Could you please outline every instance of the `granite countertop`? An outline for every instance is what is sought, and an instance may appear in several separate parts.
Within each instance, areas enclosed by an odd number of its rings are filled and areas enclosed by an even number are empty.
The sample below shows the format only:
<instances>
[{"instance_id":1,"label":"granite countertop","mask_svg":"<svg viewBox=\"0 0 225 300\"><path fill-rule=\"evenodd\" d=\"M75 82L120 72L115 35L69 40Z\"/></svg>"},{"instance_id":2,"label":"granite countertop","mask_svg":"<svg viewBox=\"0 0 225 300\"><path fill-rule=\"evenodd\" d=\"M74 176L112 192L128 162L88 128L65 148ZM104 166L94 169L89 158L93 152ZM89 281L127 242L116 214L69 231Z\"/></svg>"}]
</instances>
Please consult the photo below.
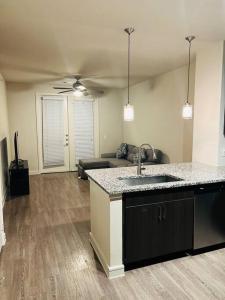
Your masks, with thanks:
<instances>
[{"instance_id":1,"label":"granite countertop","mask_svg":"<svg viewBox=\"0 0 225 300\"><path fill-rule=\"evenodd\" d=\"M104 190L110 195L115 195L124 193L128 192L143 191L159 189L163 189L177 187L211 183L225 181L225 167L216 167L198 163L176 163L172 164L164 164L158 165L144 166L146 169L142 173L143 176L148 175L159 175L163 174L170 175L183 179L182 181L178 181L163 183L159 183L139 185L131 186L127 184L122 180L118 179L121 177L137 176L137 167L132 167L114 168L91 170L86 171L87 175L95 182Z\"/></svg>"}]
</instances>

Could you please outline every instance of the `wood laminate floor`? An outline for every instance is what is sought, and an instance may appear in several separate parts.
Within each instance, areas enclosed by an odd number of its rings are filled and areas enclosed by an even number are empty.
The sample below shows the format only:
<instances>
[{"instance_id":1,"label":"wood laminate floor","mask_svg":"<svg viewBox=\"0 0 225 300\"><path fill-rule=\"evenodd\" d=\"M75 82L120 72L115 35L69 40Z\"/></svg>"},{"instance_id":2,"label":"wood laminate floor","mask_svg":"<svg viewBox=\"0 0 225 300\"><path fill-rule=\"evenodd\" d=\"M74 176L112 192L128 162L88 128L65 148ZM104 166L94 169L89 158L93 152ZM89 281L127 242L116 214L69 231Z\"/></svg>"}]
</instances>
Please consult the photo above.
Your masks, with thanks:
<instances>
[{"instance_id":1,"label":"wood laminate floor","mask_svg":"<svg viewBox=\"0 0 225 300\"><path fill-rule=\"evenodd\" d=\"M89 190L88 181L78 180L73 173L38 175L30 177L31 195L24 197L16 198L6 203L4 210L4 218L7 241L0 258L0 300L39 299L58 299L62 300L75 299L163 299L167 300L174 299L225 299L225 249L215 251L192 257L185 257L126 272L126 277L111 280L107 279L94 255L93 251L89 243L88 236L90 228L89 215Z\"/></svg>"}]
</instances>

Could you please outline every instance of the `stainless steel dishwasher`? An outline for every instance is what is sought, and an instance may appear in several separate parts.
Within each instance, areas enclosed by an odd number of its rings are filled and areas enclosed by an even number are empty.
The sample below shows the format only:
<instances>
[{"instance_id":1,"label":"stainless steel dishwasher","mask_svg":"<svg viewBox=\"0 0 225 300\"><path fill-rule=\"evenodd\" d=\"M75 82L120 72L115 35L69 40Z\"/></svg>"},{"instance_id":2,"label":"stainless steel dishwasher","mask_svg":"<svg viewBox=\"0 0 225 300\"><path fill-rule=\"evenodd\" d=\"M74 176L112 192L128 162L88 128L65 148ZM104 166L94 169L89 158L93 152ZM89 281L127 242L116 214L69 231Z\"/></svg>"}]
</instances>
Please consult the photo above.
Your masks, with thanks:
<instances>
[{"instance_id":1,"label":"stainless steel dishwasher","mask_svg":"<svg viewBox=\"0 0 225 300\"><path fill-rule=\"evenodd\" d=\"M204 185L197 188L195 192L194 211L194 250L225 243L225 183L214 183L212 184Z\"/></svg>"}]
</instances>

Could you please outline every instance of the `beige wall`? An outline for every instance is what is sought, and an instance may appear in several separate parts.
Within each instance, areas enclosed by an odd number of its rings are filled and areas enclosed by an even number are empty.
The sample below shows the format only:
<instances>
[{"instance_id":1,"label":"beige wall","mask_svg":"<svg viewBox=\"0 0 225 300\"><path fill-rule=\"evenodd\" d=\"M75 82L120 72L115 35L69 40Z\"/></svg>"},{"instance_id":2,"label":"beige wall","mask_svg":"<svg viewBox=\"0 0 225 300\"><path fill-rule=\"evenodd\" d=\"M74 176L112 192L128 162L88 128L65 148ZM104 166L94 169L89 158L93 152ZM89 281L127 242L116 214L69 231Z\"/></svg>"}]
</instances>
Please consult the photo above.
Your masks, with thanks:
<instances>
[{"instance_id":1,"label":"beige wall","mask_svg":"<svg viewBox=\"0 0 225 300\"><path fill-rule=\"evenodd\" d=\"M37 131L36 124L36 112L35 97L36 93L55 93L55 90L46 84L36 85L17 83L8 83L7 86L9 109L9 117L11 140L15 130L19 130L19 149L21 158L28 159L31 172L35 172L38 171ZM105 95L101 98L99 98L99 116L100 132L99 137L100 149L100 153L114 151L118 145L122 140L122 128L121 101L117 95L117 91L107 91Z\"/></svg>"},{"instance_id":2,"label":"beige wall","mask_svg":"<svg viewBox=\"0 0 225 300\"><path fill-rule=\"evenodd\" d=\"M172 162L191 161L192 149L192 120L183 120L181 113L183 104L186 98L187 78L187 66L185 66L180 68L156 77L148 81L143 82L136 85L131 88L131 102L134 106L135 116L134 122L124 122L124 141L135 145L139 145L146 142L151 144L165 153L164 160ZM192 102L193 98L195 65L193 63L191 70L191 82L190 97ZM124 101L126 101L126 90L124 93Z\"/></svg>"},{"instance_id":3,"label":"beige wall","mask_svg":"<svg viewBox=\"0 0 225 300\"><path fill-rule=\"evenodd\" d=\"M224 166L225 164L225 128L224 130L225 124L225 41L223 41L223 50L222 69L222 73L221 88L220 107L220 120L219 137L220 135L219 142L219 160L218 164Z\"/></svg>"},{"instance_id":4,"label":"beige wall","mask_svg":"<svg viewBox=\"0 0 225 300\"><path fill-rule=\"evenodd\" d=\"M7 101L6 94L6 88L4 79L0 73L0 142L3 138L7 137L7 141L9 141L9 134L8 115ZM2 149L0 147L0 251L5 242L5 237L3 221L3 209L2 207L6 196L7 188L6 184L4 183L6 182L4 173L4 169L5 165L7 167L7 163L5 164L5 162L1 160L3 156L1 152ZM7 143L8 151L8 159L12 158L9 156L10 148L9 142Z\"/></svg>"},{"instance_id":5,"label":"beige wall","mask_svg":"<svg viewBox=\"0 0 225 300\"><path fill-rule=\"evenodd\" d=\"M110 152L114 152L122 140L137 145L146 142L151 143L165 153L165 161L191 161L192 145L192 121L184 121L181 116L181 109L186 96L186 86L187 66L183 67L156 77L152 80L143 82L131 88L131 101L134 105L135 113L135 121L131 123L122 122L122 105L126 98L126 90L108 90L99 100L99 143L100 153ZM7 87L9 111L9 117L11 140L15 130L19 131L19 135L20 156L29 160L30 170L34 172L38 171L38 162L35 95L38 93L54 93L55 91L47 84L36 85L17 83L8 83ZM191 87L191 99L193 99L194 81L194 66L192 66Z\"/></svg>"},{"instance_id":6,"label":"beige wall","mask_svg":"<svg viewBox=\"0 0 225 300\"><path fill-rule=\"evenodd\" d=\"M100 142L100 153L113 152L118 148L123 139L123 115L122 96L120 90L108 90L104 96L99 99L99 116L100 116L99 120Z\"/></svg>"},{"instance_id":7,"label":"beige wall","mask_svg":"<svg viewBox=\"0 0 225 300\"><path fill-rule=\"evenodd\" d=\"M38 171L37 131L36 128L36 117L35 94L35 90L32 85L24 84L7 84L8 103L9 111L9 118L10 130L11 142L13 142L13 134L17 129L19 133L19 153L21 159L28 159L29 163L29 167L31 171Z\"/></svg>"},{"instance_id":8,"label":"beige wall","mask_svg":"<svg viewBox=\"0 0 225 300\"><path fill-rule=\"evenodd\" d=\"M3 138L7 137L8 160L8 164L9 163L11 159L10 150L9 133L8 114L8 110L6 92L6 87L4 79L0 73L0 142ZM5 185L4 170L3 171L4 166L7 167L7 162L2 162L1 159L1 152L0 154L0 202L2 202L3 201L6 194L6 192L7 186Z\"/></svg>"},{"instance_id":9,"label":"beige wall","mask_svg":"<svg viewBox=\"0 0 225 300\"><path fill-rule=\"evenodd\" d=\"M198 51L196 59L196 71L195 108L194 125L193 148L193 160L196 161L213 165L224 165L225 161L223 155L223 151L225 147L223 132L224 114L224 98L222 94L223 88L222 75L223 77L223 41L218 41L216 42L206 44L204 48Z\"/></svg>"},{"instance_id":10,"label":"beige wall","mask_svg":"<svg viewBox=\"0 0 225 300\"><path fill-rule=\"evenodd\" d=\"M9 138L9 132L8 115L7 99L6 94L6 85L4 79L0 73L0 140L5 137ZM8 148L9 150L9 146L8 144Z\"/></svg>"}]
</instances>

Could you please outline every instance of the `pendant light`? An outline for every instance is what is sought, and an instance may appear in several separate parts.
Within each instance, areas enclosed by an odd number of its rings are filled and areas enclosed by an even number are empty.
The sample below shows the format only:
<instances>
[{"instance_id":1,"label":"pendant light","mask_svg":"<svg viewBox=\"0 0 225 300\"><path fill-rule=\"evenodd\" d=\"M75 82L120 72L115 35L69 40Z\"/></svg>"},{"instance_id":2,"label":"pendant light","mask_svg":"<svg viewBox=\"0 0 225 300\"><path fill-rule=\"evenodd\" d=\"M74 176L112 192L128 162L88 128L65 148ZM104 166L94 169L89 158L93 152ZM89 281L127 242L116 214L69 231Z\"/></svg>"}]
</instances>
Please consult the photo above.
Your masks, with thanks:
<instances>
[{"instance_id":1,"label":"pendant light","mask_svg":"<svg viewBox=\"0 0 225 300\"><path fill-rule=\"evenodd\" d=\"M128 88L127 86L128 92L128 99L127 103L124 107L124 121L128 121L129 122L134 120L134 110L133 105L130 104L130 35L134 32L134 28L130 27L131 28L125 28L124 30L128 35Z\"/></svg>"},{"instance_id":2,"label":"pendant light","mask_svg":"<svg viewBox=\"0 0 225 300\"><path fill-rule=\"evenodd\" d=\"M189 101L189 94L190 76L190 67L191 49L191 43L195 38L195 36L189 36L184 39L187 40L189 44L189 48L188 59L189 59L188 66L188 75L187 92L187 98L182 110L182 115L184 119L192 119L192 106Z\"/></svg>"}]
</instances>

